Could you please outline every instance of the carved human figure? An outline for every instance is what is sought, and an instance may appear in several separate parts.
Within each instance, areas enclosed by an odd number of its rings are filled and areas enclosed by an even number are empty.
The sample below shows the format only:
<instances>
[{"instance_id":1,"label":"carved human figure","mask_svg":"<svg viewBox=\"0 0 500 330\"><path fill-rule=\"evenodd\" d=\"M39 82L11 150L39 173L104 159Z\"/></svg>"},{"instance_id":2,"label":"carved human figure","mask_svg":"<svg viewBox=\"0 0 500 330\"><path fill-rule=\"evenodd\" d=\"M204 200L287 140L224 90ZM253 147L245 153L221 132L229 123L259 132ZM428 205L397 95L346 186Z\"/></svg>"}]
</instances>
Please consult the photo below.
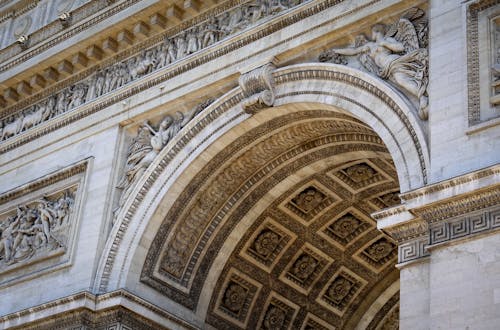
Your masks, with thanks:
<instances>
[{"instance_id":1,"label":"carved human figure","mask_svg":"<svg viewBox=\"0 0 500 330\"><path fill-rule=\"evenodd\" d=\"M134 80L141 76L146 74L150 72L155 66L156 61L153 57L152 51L150 50L149 50L144 53L143 54L141 59L136 62L134 60L134 62L130 61L129 63L130 73L132 80ZM135 62L135 66L133 63Z\"/></svg>"},{"instance_id":2,"label":"carved human figure","mask_svg":"<svg viewBox=\"0 0 500 330\"><path fill-rule=\"evenodd\" d=\"M186 33L184 32L180 34L175 38L176 48L177 50L176 55L176 59L178 60L186 56L187 52L187 48Z\"/></svg>"},{"instance_id":3,"label":"carved human figure","mask_svg":"<svg viewBox=\"0 0 500 330\"><path fill-rule=\"evenodd\" d=\"M82 83L74 86L70 100L68 107L68 109L71 109L77 107L81 105L85 102L86 87L87 86Z\"/></svg>"},{"instance_id":4,"label":"carved human figure","mask_svg":"<svg viewBox=\"0 0 500 330\"><path fill-rule=\"evenodd\" d=\"M168 55L166 50L167 46L166 43L162 43L158 48L158 50L156 53L156 58L155 69L158 69L165 66L167 63L167 57Z\"/></svg>"},{"instance_id":5,"label":"carved human figure","mask_svg":"<svg viewBox=\"0 0 500 330\"><path fill-rule=\"evenodd\" d=\"M111 91L111 85L113 77L113 71L112 67L110 67L104 70L104 79L103 94L107 93Z\"/></svg>"},{"instance_id":6,"label":"carved human figure","mask_svg":"<svg viewBox=\"0 0 500 330\"><path fill-rule=\"evenodd\" d=\"M12 116L8 118L10 119L5 120L3 124L2 134L0 140L3 140L8 138L17 134L21 131L22 127L22 123L24 118L24 114L20 113L16 116Z\"/></svg>"},{"instance_id":7,"label":"carved human figure","mask_svg":"<svg viewBox=\"0 0 500 330\"><path fill-rule=\"evenodd\" d=\"M494 63L492 67L492 72L494 80L500 80L500 48L499 46L496 50L495 59Z\"/></svg>"},{"instance_id":8,"label":"carved human figure","mask_svg":"<svg viewBox=\"0 0 500 330\"><path fill-rule=\"evenodd\" d=\"M73 199L71 197L67 192L64 196L60 197L55 204L54 209L56 216L55 218L58 220L58 225L61 226L69 222L68 221L68 220L70 212L70 207L73 203Z\"/></svg>"},{"instance_id":9,"label":"carved human figure","mask_svg":"<svg viewBox=\"0 0 500 330\"><path fill-rule=\"evenodd\" d=\"M337 49L332 49L332 52L339 54L348 56L359 55L358 59L366 69L382 78L391 82L398 88L416 98L419 103L419 115L421 119L427 119L427 107L428 103L427 96L425 95L428 82L427 72L428 64L428 54L426 49L419 46L419 42L415 28L409 19L402 17L399 22L386 33L386 27L380 23L372 27L372 41L365 38L358 38L358 43L353 47Z\"/></svg>"},{"instance_id":10,"label":"carved human figure","mask_svg":"<svg viewBox=\"0 0 500 330\"><path fill-rule=\"evenodd\" d=\"M105 82L105 76L103 72L101 71L96 74L95 91L95 96L98 97L104 94L105 92L104 88Z\"/></svg>"},{"instance_id":11,"label":"carved human figure","mask_svg":"<svg viewBox=\"0 0 500 330\"><path fill-rule=\"evenodd\" d=\"M217 26L217 22L215 17L211 17L205 25L203 31L202 29L203 34L202 39L202 48L207 47L213 44L219 40L218 35L220 31Z\"/></svg>"},{"instance_id":12,"label":"carved human figure","mask_svg":"<svg viewBox=\"0 0 500 330\"><path fill-rule=\"evenodd\" d=\"M57 96L56 104L55 109L56 107L56 114L58 115L63 113L66 112L68 105L67 98L68 100L67 90L63 90L59 92Z\"/></svg>"},{"instance_id":13,"label":"carved human figure","mask_svg":"<svg viewBox=\"0 0 500 330\"><path fill-rule=\"evenodd\" d=\"M3 228L1 228L2 232L0 238L0 252L3 252L4 257L3 258L6 263L10 262L13 254L12 251L13 251L12 247L14 242L13 235L19 223L19 219L15 216L11 216L6 219L6 221L2 224Z\"/></svg>"},{"instance_id":14,"label":"carved human figure","mask_svg":"<svg viewBox=\"0 0 500 330\"><path fill-rule=\"evenodd\" d=\"M137 135L133 140L127 151L127 158L124 173L116 187L123 190L117 207L114 211L116 216L119 209L123 206L131 191L133 184L141 177L144 172L154 160L159 153L178 132L197 114L205 107L198 106L185 113L178 112L174 115L167 115L161 122L156 131L146 120L138 129Z\"/></svg>"},{"instance_id":15,"label":"carved human figure","mask_svg":"<svg viewBox=\"0 0 500 330\"><path fill-rule=\"evenodd\" d=\"M165 61L165 65L173 62L176 61L177 57L176 58L177 51L174 39L169 38L169 39L166 40L165 50L166 56Z\"/></svg>"},{"instance_id":16,"label":"carved human figure","mask_svg":"<svg viewBox=\"0 0 500 330\"><path fill-rule=\"evenodd\" d=\"M49 207L48 201L44 200L40 201L37 207L39 213L37 219L34 223L39 222L42 226L42 230L45 236L46 240L46 242L48 242L50 237L50 228L54 221L54 217L53 212Z\"/></svg>"},{"instance_id":17,"label":"carved human figure","mask_svg":"<svg viewBox=\"0 0 500 330\"><path fill-rule=\"evenodd\" d=\"M122 62L123 63L119 63L117 69L117 80L116 87L118 88L126 84L130 81L130 77L129 72L128 72L126 63Z\"/></svg>"},{"instance_id":18,"label":"carved human figure","mask_svg":"<svg viewBox=\"0 0 500 330\"><path fill-rule=\"evenodd\" d=\"M229 20L227 26L227 33L230 34L234 33L238 31L243 28L244 24L244 16L243 7L239 6L238 6L229 12Z\"/></svg>"},{"instance_id":19,"label":"carved human figure","mask_svg":"<svg viewBox=\"0 0 500 330\"><path fill-rule=\"evenodd\" d=\"M194 53L199 50L198 43L198 31L196 27L191 29L190 29L187 34L187 48L186 52L188 55Z\"/></svg>"}]
</instances>

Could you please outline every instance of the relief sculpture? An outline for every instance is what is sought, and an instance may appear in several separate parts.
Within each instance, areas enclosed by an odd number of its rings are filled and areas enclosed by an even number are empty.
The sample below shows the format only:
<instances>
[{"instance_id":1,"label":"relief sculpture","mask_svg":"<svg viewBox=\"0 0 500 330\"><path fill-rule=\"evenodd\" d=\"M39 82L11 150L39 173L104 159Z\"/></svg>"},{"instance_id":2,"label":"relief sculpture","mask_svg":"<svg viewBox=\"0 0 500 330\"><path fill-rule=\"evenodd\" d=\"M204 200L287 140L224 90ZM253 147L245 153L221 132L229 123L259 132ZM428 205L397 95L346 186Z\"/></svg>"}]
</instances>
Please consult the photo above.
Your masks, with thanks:
<instances>
[{"instance_id":1,"label":"relief sculpture","mask_svg":"<svg viewBox=\"0 0 500 330\"><path fill-rule=\"evenodd\" d=\"M184 113L178 111L174 114L165 116L158 126L158 128L154 128L147 120L138 127L137 135L133 139L127 150L126 162L123 174L116 188L122 189L118 207L115 210L115 216L123 205L130 193L134 184L154 160L159 153L177 134L180 130L200 112L210 104L213 100L209 100Z\"/></svg>"},{"instance_id":2,"label":"relief sculpture","mask_svg":"<svg viewBox=\"0 0 500 330\"><path fill-rule=\"evenodd\" d=\"M74 204L74 191L69 189L61 193L39 199L25 205L20 206L4 215L0 222L0 270L16 263L32 259L37 256L43 257L52 252L66 247L68 231L70 224L69 218Z\"/></svg>"},{"instance_id":3,"label":"relief sculpture","mask_svg":"<svg viewBox=\"0 0 500 330\"><path fill-rule=\"evenodd\" d=\"M400 91L411 98L415 99L417 105L419 117L423 120L428 119L428 98L427 94L428 76L427 23L424 10L414 8L402 16L398 21L390 26L379 24L373 25L371 40L361 34L356 37L354 45L346 48L334 48L323 53L319 56L320 61L331 61L337 64L343 64L347 62L341 56L357 56L357 60L365 70L389 82Z\"/></svg>"},{"instance_id":4,"label":"relief sculpture","mask_svg":"<svg viewBox=\"0 0 500 330\"><path fill-rule=\"evenodd\" d=\"M492 21L492 66L491 71L492 75L491 84L492 90L491 94L490 101L492 105L500 105L500 20L498 18Z\"/></svg>"},{"instance_id":5,"label":"relief sculpture","mask_svg":"<svg viewBox=\"0 0 500 330\"><path fill-rule=\"evenodd\" d=\"M37 118L42 119L34 121L30 118L30 125L22 125L24 118L33 111L32 107L0 120L0 141L8 139L56 116L78 107L146 75L197 52L255 23L261 19L275 14L304 2L303 0L259 0L242 4L222 14L208 18L207 20L176 35L168 37L160 44L148 49L133 57L99 70L86 79L55 94L56 102L49 101L50 97L33 106L41 109L43 104L47 105Z\"/></svg>"}]
</instances>

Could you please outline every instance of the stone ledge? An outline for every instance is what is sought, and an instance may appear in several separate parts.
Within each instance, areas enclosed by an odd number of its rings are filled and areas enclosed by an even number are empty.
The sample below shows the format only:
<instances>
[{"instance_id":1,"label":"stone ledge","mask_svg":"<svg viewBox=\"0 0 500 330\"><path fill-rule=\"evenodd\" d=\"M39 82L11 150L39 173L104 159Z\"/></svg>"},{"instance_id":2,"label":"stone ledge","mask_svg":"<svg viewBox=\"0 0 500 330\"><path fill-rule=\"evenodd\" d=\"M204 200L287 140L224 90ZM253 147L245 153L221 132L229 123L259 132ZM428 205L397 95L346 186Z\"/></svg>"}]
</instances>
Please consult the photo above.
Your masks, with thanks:
<instances>
[{"instance_id":1,"label":"stone ledge","mask_svg":"<svg viewBox=\"0 0 500 330\"><path fill-rule=\"evenodd\" d=\"M198 329L186 321L181 319L133 294L123 289L99 295L95 295L87 291L81 292L0 317L0 328L21 327L24 329L51 329L55 324L67 323L76 326L83 322L86 316L90 316L91 323L100 323L104 321L109 324L115 322L122 321L120 317L114 318L109 318L109 311L121 312L147 328L163 329L167 329L166 326L184 329Z\"/></svg>"}]
</instances>

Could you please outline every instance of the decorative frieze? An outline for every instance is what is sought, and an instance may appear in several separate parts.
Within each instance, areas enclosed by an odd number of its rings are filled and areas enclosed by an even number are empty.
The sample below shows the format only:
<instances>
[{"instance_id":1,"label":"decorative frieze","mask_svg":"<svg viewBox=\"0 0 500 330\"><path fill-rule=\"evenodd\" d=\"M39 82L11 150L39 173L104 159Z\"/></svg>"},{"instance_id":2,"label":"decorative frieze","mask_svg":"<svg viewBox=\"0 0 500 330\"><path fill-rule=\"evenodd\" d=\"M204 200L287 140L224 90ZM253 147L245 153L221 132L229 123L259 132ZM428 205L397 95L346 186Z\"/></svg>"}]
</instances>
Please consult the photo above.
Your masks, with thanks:
<instances>
[{"instance_id":1,"label":"decorative frieze","mask_svg":"<svg viewBox=\"0 0 500 330\"><path fill-rule=\"evenodd\" d=\"M492 208L463 216L446 220L446 221L435 223L430 226L429 242L431 247L433 245L451 241L460 238L489 231L490 230L500 229L500 207L497 206Z\"/></svg>"},{"instance_id":2,"label":"decorative frieze","mask_svg":"<svg viewBox=\"0 0 500 330\"><path fill-rule=\"evenodd\" d=\"M362 34L357 36L353 46L346 48L336 48L328 50L319 56L319 60L323 62L329 61L340 65L351 65L351 61L356 61L367 71L389 82L401 91L414 100L417 106L419 115L422 120L428 120L428 98L427 94L428 76L428 53L427 48L428 42L427 19L423 10L418 8L413 8L401 16L399 20L390 26L382 24L377 24L372 27L372 35L371 40ZM342 56L356 56L356 60L347 60Z\"/></svg>"},{"instance_id":3,"label":"decorative frieze","mask_svg":"<svg viewBox=\"0 0 500 330\"><path fill-rule=\"evenodd\" d=\"M85 179L85 172L89 161L82 162L5 193L0 196L0 272L1 276L0 285L21 279L27 276L32 276L40 270L47 271L52 270L56 267L64 267L69 263L73 247L73 238L78 225L81 193ZM30 272L22 271L30 264Z\"/></svg>"},{"instance_id":4,"label":"decorative frieze","mask_svg":"<svg viewBox=\"0 0 500 330\"><path fill-rule=\"evenodd\" d=\"M374 214L375 219L386 223L380 228L398 242L398 262L401 264L429 256L432 248L439 245L475 235L489 232L500 228L500 171L500 167L497 165L402 194L403 205Z\"/></svg>"},{"instance_id":5,"label":"decorative frieze","mask_svg":"<svg viewBox=\"0 0 500 330\"><path fill-rule=\"evenodd\" d=\"M50 119L72 110L93 100L118 89L144 76L180 60L238 32L264 18L297 5L303 1L286 1L286 3L262 0L258 6L251 3L243 4L219 15L212 17L173 36L168 37L161 43L119 63L98 70L89 77L70 86L31 106L0 120L0 126L2 130L0 141L8 139ZM245 88L248 97L255 94L249 104L272 104L274 97L272 91L271 66L265 66L252 73L242 76L240 82ZM25 117L35 112L40 119L29 126L21 125ZM7 130L7 134L2 132Z\"/></svg>"}]
</instances>

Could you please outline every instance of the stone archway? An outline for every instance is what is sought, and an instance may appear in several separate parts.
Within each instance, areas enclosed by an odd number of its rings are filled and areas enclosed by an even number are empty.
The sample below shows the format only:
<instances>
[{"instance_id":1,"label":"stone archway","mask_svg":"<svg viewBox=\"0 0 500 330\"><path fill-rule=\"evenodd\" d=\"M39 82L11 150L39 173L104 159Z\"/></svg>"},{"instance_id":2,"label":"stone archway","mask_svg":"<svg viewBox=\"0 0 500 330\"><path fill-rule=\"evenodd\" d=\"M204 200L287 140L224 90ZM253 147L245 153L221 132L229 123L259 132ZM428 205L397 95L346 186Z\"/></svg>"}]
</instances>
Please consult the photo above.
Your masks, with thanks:
<instances>
[{"instance_id":1,"label":"stone archway","mask_svg":"<svg viewBox=\"0 0 500 330\"><path fill-rule=\"evenodd\" d=\"M390 248L380 269L372 268L373 273L397 278L390 266L394 264L395 245L379 234L369 218L370 213L387 206L380 197L400 190L404 191L425 185L428 158L425 140L411 109L396 92L376 79L353 69L329 64L313 64L287 67L274 71L276 100L274 108L266 109L250 118L241 109L242 92L238 87L210 106L182 131L162 152L144 175L125 205L114 228L101 263L96 284L101 291L130 286L159 292L205 319L210 309L220 303L223 286L231 281L231 274L241 278L239 269L232 273L224 266L238 248L238 232L247 237L258 237L265 226L276 228L285 238L287 227L275 221L267 222L264 210L272 205L297 209L295 213L308 214L321 204L316 232L322 231L326 245L339 245L324 231L345 216L365 224L358 234L363 238L353 253L368 269L370 262L363 254L368 249L377 250L379 246ZM281 275L294 264L292 259L306 254L324 266L321 272L330 272L330 282L323 284L322 289L309 287L297 290L316 290L323 295L340 277L362 290L381 292L386 289L376 278L371 282L342 263L335 263L342 258L342 252L336 259L319 250L316 243L302 242L282 265ZM285 300L295 316L299 311L290 300L269 292L263 306L280 305ZM340 210L333 207L349 199L353 201L371 199L372 206L359 209L344 205ZM347 171L364 173L369 177L361 189L349 181ZM319 204L300 210L300 194L311 195ZM296 218L290 221L303 222L305 229L310 226L307 220ZM321 174L322 178L311 178L311 169ZM342 315L347 311L339 307L332 315ZM354 195L368 189L369 193L362 198ZM342 196L335 192L343 189L349 194ZM311 321L321 324L312 313ZM308 319L308 314L300 316L305 323ZM345 241L341 250L352 243ZM241 328L249 325L239 320ZM329 177L334 186L327 187ZM208 276L222 281L206 280ZM262 311L261 324L267 312ZM242 279L247 284L256 280ZM290 239L299 235L289 233ZM377 299L374 293L371 302Z\"/></svg>"}]
</instances>

